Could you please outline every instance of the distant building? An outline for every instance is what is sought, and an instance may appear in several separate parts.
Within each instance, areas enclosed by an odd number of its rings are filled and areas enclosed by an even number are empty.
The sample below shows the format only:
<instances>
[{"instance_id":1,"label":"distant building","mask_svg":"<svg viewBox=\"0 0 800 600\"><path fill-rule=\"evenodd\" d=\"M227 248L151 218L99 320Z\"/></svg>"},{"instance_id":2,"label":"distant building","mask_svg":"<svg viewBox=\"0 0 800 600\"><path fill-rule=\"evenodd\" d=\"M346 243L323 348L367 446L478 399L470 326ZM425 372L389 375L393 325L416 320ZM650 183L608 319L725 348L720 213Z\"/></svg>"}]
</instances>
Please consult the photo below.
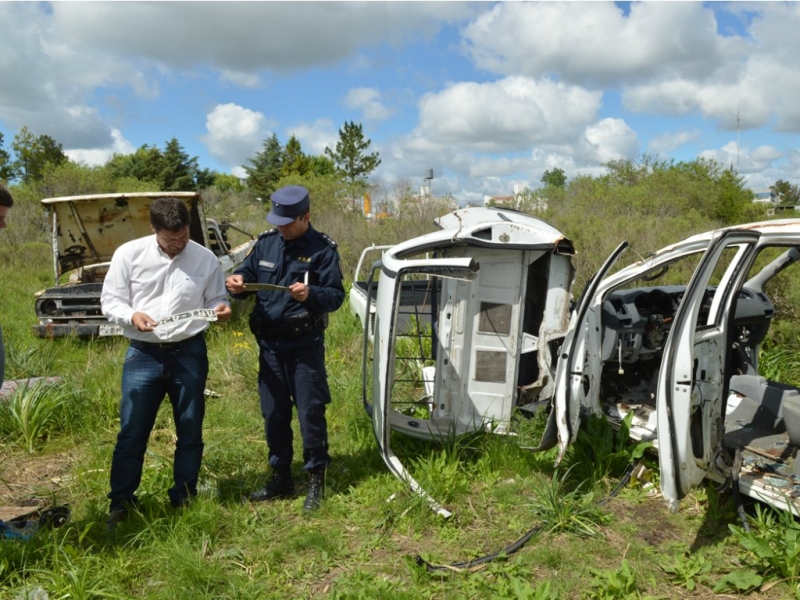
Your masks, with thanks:
<instances>
[{"instance_id":1,"label":"distant building","mask_svg":"<svg viewBox=\"0 0 800 600\"><path fill-rule=\"evenodd\" d=\"M518 201L515 196L496 196L484 195L484 206L490 206L506 208L517 209Z\"/></svg>"},{"instance_id":2,"label":"distant building","mask_svg":"<svg viewBox=\"0 0 800 600\"><path fill-rule=\"evenodd\" d=\"M758 190L751 190L754 195L753 202L761 204L777 204L778 198L774 192L769 189L760 189Z\"/></svg>"},{"instance_id":3,"label":"distant building","mask_svg":"<svg viewBox=\"0 0 800 600\"><path fill-rule=\"evenodd\" d=\"M530 210L534 211L541 210L546 210L548 206L547 199L539 190L532 192L527 188L515 183L513 194L508 196L496 196L484 195L484 206L493 206L518 210Z\"/></svg>"}]
</instances>

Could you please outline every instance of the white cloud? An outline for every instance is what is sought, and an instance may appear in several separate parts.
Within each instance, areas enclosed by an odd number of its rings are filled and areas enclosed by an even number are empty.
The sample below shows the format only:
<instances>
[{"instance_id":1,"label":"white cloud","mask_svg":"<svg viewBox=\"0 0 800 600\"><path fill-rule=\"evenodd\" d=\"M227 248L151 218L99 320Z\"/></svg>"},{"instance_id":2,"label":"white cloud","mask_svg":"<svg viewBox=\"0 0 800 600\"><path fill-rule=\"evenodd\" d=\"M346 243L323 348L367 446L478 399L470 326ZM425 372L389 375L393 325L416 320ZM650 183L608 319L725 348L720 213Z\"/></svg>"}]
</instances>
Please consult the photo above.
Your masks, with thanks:
<instances>
[{"instance_id":1,"label":"white cloud","mask_svg":"<svg viewBox=\"0 0 800 600\"><path fill-rule=\"evenodd\" d=\"M595 122L587 124L569 141L537 144L531 140L522 152L503 155L491 152L475 153L462 143L449 143L431 139L424 127L419 127L411 134L395 140L381 151L382 163L380 176L382 180L410 179L413 187L421 183L425 169L433 168L436 176L434 188L440 190L449 185L462 203L489 195L506 195L512 193L514 183L532 189L541 187L541 176L548 169L563 168L569 178L581 174L600 175L605 169L605 165L609 160L622 158L635 159L639 150L639 141L634 131L621 119L602 119Z\"/></svg>"},{"instance_id":2,"label":"white cloud","mask_svg":"<svg viewBox=\"0 0 800 600\"><path fill-rule=\"evenodd\" d=\"M266 69L282 72L334 64L354 54L361 46L388 42L399 45L413 38L435 34L443 21L466 17L476 10L465 3L391 2L304 2L301 6L288 2L177 2L102 2L98 3L52 3L53 18L62 34L72 45L88 48L102 48L115 54L139 57L181 70L207 64L216 69L245 72L254 72Z\"/></svg>"},{"instance_id":3,"label":"white cloud","mask_svg":"<svg viewBox=\"0 0 800 600\"><path fill-rule=\"evenodd\" d=\"M691 114L697 112L707 118L718 120L723 127L729 130L736 130L737 125L743 129L762 127L769 122L774 102L761 88L766 82L753 81L752 77L745 75L737 82L728 82L677 80L662 81L654 84L634 87L623 92L623 102L628 109L642 113L678 116ZM755 78L761 81L762 75Z\"/></svg>"},{"instance_id":4,"label":"white cloud","mask_svg":"<svg viewBox=\"0 0 800 600\"><path fill-rule=\"evenodd\" d=\"M14 131L26 126L37 135L46 133L69 148L107 148L112 142L112 124L94 108L98 91L113 99L115 92L130 89L141 99L156 99L163 77L174 78L179 72L200 74L209 69L217 72L220 80L249 90L259 85L262 71L289 73L293 70L335 65L372 45L386 43L400 45L416 38L433 36L445 22L470 16L477 8L465 3L344 3L328 2L295 4L283 2L179 2L96 2L0 3L0 22L6 24L0 62L0 122Z\"/></svg>"},{"instance_id":5,"label":"white cloud","mask_svg":"<svg viewBox=\"0 0 800 600\"><path fill-rule=\"evenodd\" d=\"M243 165L260 150L264 140L270 136L269 128L270 124L262 113L245 108L232 103L218 105L207 115L206 124L207 135L203 136L202 140L206 145L210 154L224 164L233 167Z\"/></svg>"},{"instance_id":6,"label":"white cloud","mask_svg":"<svg viewBox=\"0 0 800 600\"><path fill-rule=\"evenodd\" d=\"M110 146L104 148L82 149L65 149L64 152L70 160L90 166L96 166L103 165L115 154L125 155L134 153L136 148L125 138L119 130L115 129L111 131L112 143Z\"/></svg>"},{"instance_id":7,"label":"white cloud","mask_svg":"<svg viewBox=\"0 0 800 600\"><path fill-rule=\"evenodd\" d=\"M639 142L636 134L623 120L614 118L606 118L586 128L585 136L585 144L582 149L589 162L605 164L612 160L621 159L635 159L639 150Z\"/></svg>"},{"instance_id":8,"label":"white cloud","mask_svg":"<svg viewBox=\"0 0 800 600\"><path fill-rule=\"evenodd\" d=\"M479 67L501 74L522 74L533 78L556 73L560 79L573 83L617 84L639 80L647 80L664 73L680 73L700 78L712 72L722 53L730 45L728 41L716 35L716 21L713 11L696 2L649 2L632 4L628 16L613 2L581 2L539 3L502 2L495 4L491 11L485 12L463 29L463 34L468 50Z\"/></svg>"},{"instance_id":9,"label":"white cloud","mask_svg":"<svg viewBox=\"0 0 800 600\"><path fill-rule=\"evenodd\" d=\"M681 130L674 133L667 133L651 138L648 144L648 150L659 155L666 156L675 150L689 143L695 142L700 138L701 132L697 129L691 130Z\"/></svg>"},{"instance_id":10,"label":"white cloud","mask_svg":"<svg viewBox=\"0 0 800 600\"><path fill-rule=\"evenodd\" d=\"M772 169L776 162L780 160L782 156L780 151L770 146L761 146L752 151L745 147L739 147L735 141L730 141L721 148L704 150L700 154L701 158L712 159L725 168L732 167L744 175L748 175Z\"/></svg>"},{"instance_id":11,"label":"white cloud","mask_svg":"<svg viewBox=\"0 0 800 600\"><path fill-rule=\"evenodd\" d=\"M429 140L441 144L457 144L481 151L512 151L525 149L533 143L567 143L578 138L587 124L593 120L600 106L601 94L544 79L537 81L523 77L509 77L499 81L483 84L470 82L456 83L440 92L427 94L420 101L420 129Z\"/></svg>"},{"instance_id":12,"label":"white cloud","mask_svg":"<svg viewBox=\"0 0 800 600\"><path fill-rule=\"evenodd\" d=\"M344 99L344 106L347 108L362 111L365 120L370 121L381 121L387 119L397 111L387 106L381 101L381 96L380 91L374 88L362 88L350 89Z\"/></svg>"},{"instance_id":13,"label":"white cloud","mask_svg":"<svg viewBox=\"0 0 800 600\"><path fill-rule=\"evenodd\" d=\"M323 155L326 146L334 149L338 138L338 130L334 127L333 122L329 119L320 119L310 123L302 123L290 127L287 131L287 139L293 135L300 141L304 154Z\"/></svg>"},{"instance_id":14,"label":"white cloud","mask_svg":"<svg viewBox=\"0 0 800 600\"><path fill-rule=\"evenodd\" d=\"M257 75L224 69L220 73L220 81L229 82L237 86L244 88L257 88L261 83L260 79Z\"/></svg>"},{"instance_id":15,"label":"white cloud","mask_svg":"<svg viewBox=\"0 0 800 600\"><path fill-rule=\"evenodd\" d=\"M726 130L756 128L773 124L778 131L800 132L800 68L796 57L800 54L800 38L792 33L800 29L800 4L726 4L708 5L697 2L645 2L632 4L627 15L615 4L607 2L575 3L528 3L508 2L497 4L463 29L465 45L478 66L493 72L537 78L544 76L583 86L616 86L621 90L625 109L652 115L698 115L717 121ZM719 34L715 11L741 17L742 33Z\"/></svg>"},{"instance_id":16,"label":"white cloud","mask_svg":"<svg viewBox=\"0 0 800 600\"><path fill-rule=\"evenodd\" d=\"M123 83L146 95L152 89L142 82L139 72L129 63L117 59L108 53L86 52L63 41L58 28L42 3L0 3L0 22L12 25L5 28L3 46L0 57L0 121L16 130L26 127L36 135L47 134L68 148L88 149L93 148L104 149L113 145L112 127L89 100L90 93L98 86L112 86Z\"/></svg>"}]
</instances>

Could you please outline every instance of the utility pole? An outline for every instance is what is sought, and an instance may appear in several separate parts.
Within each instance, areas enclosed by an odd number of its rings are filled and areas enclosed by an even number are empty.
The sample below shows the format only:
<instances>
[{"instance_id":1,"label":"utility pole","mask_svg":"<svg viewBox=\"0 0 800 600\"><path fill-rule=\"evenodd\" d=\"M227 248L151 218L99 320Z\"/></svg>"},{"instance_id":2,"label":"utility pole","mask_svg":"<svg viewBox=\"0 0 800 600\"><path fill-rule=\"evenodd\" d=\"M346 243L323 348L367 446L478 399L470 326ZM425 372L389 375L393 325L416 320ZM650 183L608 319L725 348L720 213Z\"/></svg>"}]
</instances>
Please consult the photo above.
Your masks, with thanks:
<instances>
[{"instance_id":1,"label":"utility pole","mask_svg":"<svg viewBox=\"0 0 800 600\"><path fill-rule=\"evenodd\" d=\"M737 173L740 172L740 103L737 107Z\"/></svg>"}]
</instances>

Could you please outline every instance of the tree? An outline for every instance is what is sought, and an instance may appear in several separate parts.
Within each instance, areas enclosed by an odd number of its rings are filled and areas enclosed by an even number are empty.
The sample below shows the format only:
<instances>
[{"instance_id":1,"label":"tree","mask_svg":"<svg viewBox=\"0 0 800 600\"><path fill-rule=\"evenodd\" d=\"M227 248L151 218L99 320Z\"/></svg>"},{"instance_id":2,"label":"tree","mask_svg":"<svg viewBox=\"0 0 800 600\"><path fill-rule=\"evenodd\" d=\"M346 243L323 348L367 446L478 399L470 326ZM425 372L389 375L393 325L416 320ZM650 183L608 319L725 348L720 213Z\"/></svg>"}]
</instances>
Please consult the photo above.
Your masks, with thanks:
<instances>
[{"instance_id":1,"label":"tree","mask_svg":"<svg viewBox=\"0 0 800 600\"><path fill-rule=\"evenodd\" d=\"M622 158L609 161L606 166L608 170L607 174L601 177L601 181L611 185L635 186L647 177L655 172L662 171L672 164L649 154L643 154L636 162Z\"/></svg>"},{"instance_id":2,"label":"tree","mask_svg":"<svg viewBox=\"0 0 800 600\"><path fill-rule=\"evenodd\" d=\"M304 175L308 173L311 165L310 158L303 153L299 140L293 135L286 144L283 154L281 169L281 175L284 177L292 175Z\"/></svg>"},{"instance_id":3,"label":"tree","mask_svg":"<svg viewBox=\"0 0 800 600\"><path fill-rule=\"evenodd\" d=\"M540 181L545 184L546 187L554 187L561 188L565 187L567 180L565 172L559 168L555 168L550 170L546 170L542 176Z\"/></svg>"},{"instance_id":4,"label":"tree","mask_svg":"<svg viewBox=\"0 0 800 600\"><path fill-rule=\"evenodd\" d=\"M280 179L283 156L283 149L274 132L271 137L263 141L262 150L249 160L250 166L242 166L248 175L247 186L253 195L266 200L276 188L276 183Z\"/></svg>"},{"instance_id":5,"label":"tree","mask_svg":"<svg viewBox=\"0 0 800 600\"><path fill-rule=\"evenodd\" d=\"M309 156L309 167L311 172L319 176L330 175L334 175L336 171L335 165L331 159L323 155Z\"/></svg>"},{"instance_id":6,"label":"tree","mask_svg":"<svg viewBox=\"0 0 800 600\"><path fill-rule=\"evenodd\" d=\"M124 155L114 154L106 164L106 168L110 170L114 178L133 178L143 181L156 182L160 188L164 160L163 155L158 147L145 144L130 155Z\"/></svg>"},{"instance_id":7,"label":"tree","mask_svg":"<svg viewBox=\"0 0 800 600\"><path fill-rule=\"evenodd\" d=\"M240 179L240 178L235 175L222 173L215 176L213 185L219 192L243 192L245 188Z\"/></svg>"},{"instance_id":8,"label":"tree","mask_svg":"<svg viewBox=\"0 0 800 600\"><path fill-rule=\"evenodd\" d=\"M353 186L365 188L368 175L377 168L381 163L378 152L366 154L372 140L365 139L361 125L353 122L345 122L343 128L339 130L339 139L333 152L329 147L325 147L325 154L332 159L338 172Z\"/></svg>"},{"instance_id":9,"label":"tree","mask_svg":"<svg viewBox=\"0 0 800 600\"><path fill-rule=\"evenodd\" d=\"M206 189L214 186L217 178L220 174L216 171L206 168L198 169L195 177L197 189Z\"/></svg>"},{"instance_id":10,"label":"tree","mask_svg":"<svg viewBox=\"0 0 800 600\"><path fill-rule=\"evenodd\" d=\"M14 165L16 175L26 184L42 180L46 165L58 166L65 163L69 160L63 151L62 145L47 135L34 136L32 132L25 127L15 136L12 146L17 159Z\"/></svg>"},{"instance_id":11,"label":"tree","mask_svg":"<svg viewBox=\"0 0 800 600\"><path fill-rule=\"evenodd\" d=\"M115 179L128 178L154 183L160 191L191 191L212 186L217 173L207 169L198 169L198 157L189 157L175 137L166 143L164 152L155 146L143 145L131 155L123 155L115 154L105 165Z\"/></svg>"},{"instance_id":12,"label":"tree","mask_svg":"<svg viewBox=\"0 0 800 600\"><path fill-rule=\"evenodd\" d=\"M16 179L16 173L9 153L3 149L3 141L4 137L1 131L0 133L0 181L8 182Z\"/></svg>"},{"instance_id":13,"label":"tree","mask_svg":"<svg viewBox=\"0 0 800 600\"><path fill-rule=\"evenodd\" d=\"M771 192L776 196L779 204L794 205L800 204L800 186L791 184L787 181L781 180L777 180L770 188Z\"/></svg>"},{"instance_id":14,"label":"tree","mask_svg":"<svg viewBox=\"0 0 800 600\"><path fill-rule=\"evenodd\" d=\"M190 158L176 138L173 137L166 145L163 155L163 161L161 175L162 186L163 191L195 191L198 187L197 177L198 173L198 157Z\"/></svg>"},{"instance_id":15,"label":"tree","mask_svg":"<svg viewBox=\"0 0 800 600\"><path fill-rule=\"evenodd\" d=\"M746 219L748 209L752 207L753 193L745 187L745 179L730 167L722 172L715 181L717 193L715 199L713 217L727 224L734 224Z\"/></svg>"}]
</instances>

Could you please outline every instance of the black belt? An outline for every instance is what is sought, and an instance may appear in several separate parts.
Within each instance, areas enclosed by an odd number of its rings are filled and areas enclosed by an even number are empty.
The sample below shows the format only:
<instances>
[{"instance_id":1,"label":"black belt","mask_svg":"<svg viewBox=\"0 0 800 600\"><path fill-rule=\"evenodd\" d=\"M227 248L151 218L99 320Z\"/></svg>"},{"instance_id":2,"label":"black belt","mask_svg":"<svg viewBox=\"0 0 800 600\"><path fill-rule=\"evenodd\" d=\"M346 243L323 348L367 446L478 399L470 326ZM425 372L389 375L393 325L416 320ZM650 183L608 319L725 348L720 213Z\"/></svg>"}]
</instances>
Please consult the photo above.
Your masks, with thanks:
<instances>
[{"instance_id":1,"label":"black belt","mask_svg":"<svg viewBox=\"0 0 800 600\"><path fill-rule=\"evenodd\" d=\"M326 330L328 323L328 313L311 313L304 311L298 314L288 316L281 321L268 321L256 313L251 313L249 322L252 333L257 337L272 339L281 339L289 341Z\"/></svg>"},{"instance_id":2,"label":"black belt","mask_svg":"<svg viewBox=\"0 0 800 600\"><path fill-rule=\"evenodd\" d=\"M202 333L183 340L175 342L148 342L132 339L130 339L130 346L139 349L152 349L156 348L163 349L174 349L195 339L199 336L203 337Z\"/></svg>"}]
</instances>

